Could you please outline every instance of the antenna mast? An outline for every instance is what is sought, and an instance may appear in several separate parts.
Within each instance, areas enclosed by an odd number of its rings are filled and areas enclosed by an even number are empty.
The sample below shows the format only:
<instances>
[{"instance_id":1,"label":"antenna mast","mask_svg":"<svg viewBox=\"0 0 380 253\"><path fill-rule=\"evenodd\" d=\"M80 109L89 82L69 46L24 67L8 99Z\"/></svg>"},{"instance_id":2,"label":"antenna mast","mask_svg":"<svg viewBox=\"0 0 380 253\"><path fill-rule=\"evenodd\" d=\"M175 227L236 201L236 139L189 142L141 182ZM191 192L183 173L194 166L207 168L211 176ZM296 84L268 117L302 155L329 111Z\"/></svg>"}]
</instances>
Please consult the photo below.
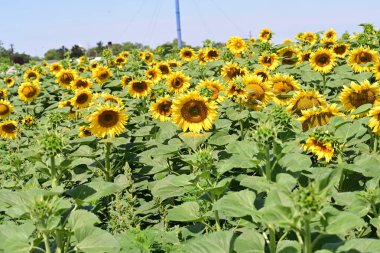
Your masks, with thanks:
<instances>
[{"instance_id":1,"label":"antenna mast","mask_svg":"<svg viewBox=\"0 0 380 253\"><path fill-rule=\"evenodd\" d=\"M177 33L178 47L181 48L182 48L182 43L181 32L180 15L179 4L179 0L175 0L176 10L176 17Z\"/></svg>"}]
</instances>

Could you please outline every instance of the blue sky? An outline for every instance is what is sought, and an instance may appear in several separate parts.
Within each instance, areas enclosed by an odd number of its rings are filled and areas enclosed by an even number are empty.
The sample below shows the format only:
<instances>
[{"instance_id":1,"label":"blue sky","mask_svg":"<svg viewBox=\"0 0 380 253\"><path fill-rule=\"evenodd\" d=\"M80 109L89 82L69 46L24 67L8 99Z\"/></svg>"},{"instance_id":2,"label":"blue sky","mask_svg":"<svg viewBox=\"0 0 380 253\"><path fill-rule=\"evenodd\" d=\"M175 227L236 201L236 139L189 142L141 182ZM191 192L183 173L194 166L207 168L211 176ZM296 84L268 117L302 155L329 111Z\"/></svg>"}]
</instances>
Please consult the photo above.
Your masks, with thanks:
<instances>
[{"instance_id":1,"label":"blue sky","mask_svg":"<svg viewBox=\"0 0 380 253\"><path fill-rule=\"evenodd\" d=\"M70 48L75 44L80 44L86 48L93 47L98 41L118 43L127 41L138 42L152 46L156 46L176 38L175 7L174 0L65 0L61 1L41 0L0 0L1 11L0 18L0 39L6 48L13 42L15 50L37 56L42 56L49 49L64 46ZM256 37L261 28L268 27L274 31L274 42L279 42L286 38L294 38L295 33L309 31L316 32L333 28L340 34L346 31L351 33L361 30L360 23L373 23L376 28L380 28L380 1L374 0L223 0L180 0L182 32L182 40L191 45L201 45L206 38L224 42L231 36L235 35L247 38L251 32L251 36Z\"/></svg>"}]
</instances>

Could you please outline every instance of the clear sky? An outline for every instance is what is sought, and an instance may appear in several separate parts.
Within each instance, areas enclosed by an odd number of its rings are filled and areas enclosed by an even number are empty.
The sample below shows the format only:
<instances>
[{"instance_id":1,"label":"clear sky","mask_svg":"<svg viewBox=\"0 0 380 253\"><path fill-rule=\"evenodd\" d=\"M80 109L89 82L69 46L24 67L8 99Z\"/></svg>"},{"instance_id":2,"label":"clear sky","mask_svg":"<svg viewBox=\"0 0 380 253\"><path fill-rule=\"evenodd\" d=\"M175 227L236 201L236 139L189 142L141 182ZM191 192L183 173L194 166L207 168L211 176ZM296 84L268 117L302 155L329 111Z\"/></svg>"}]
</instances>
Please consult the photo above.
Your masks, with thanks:
<instances>
[{"instance_id":1,"label":"clear sky","mask_svg":"<svg viewBox=\"0 0 380 253\"><path fill-rule=\"evenodd\" d=\"M86 48L93 47L98 41L118 43L129 41L143 43L154 47L160 44L170 41L176 37L175 4L174 0L27 0L0 0L0 40L7 49L12 42L16 51L23 52L35 56L43 56L48 49L57 48L64 46L70 48L75 44L79 44ZM309 31L316 32L333 28L340 34L346 31L351 33L361 30L360 23L373 23L376 28L380 28L380 0L180 0L182 38L188 45L201 45L203 40L208 39L225 42L229 37L235 35L246 38L251 34L255 38L262 27L268 27L274 31L274 42L279 42L286 38L294 38L295 33Z\"/></svg>"}]
</instances>

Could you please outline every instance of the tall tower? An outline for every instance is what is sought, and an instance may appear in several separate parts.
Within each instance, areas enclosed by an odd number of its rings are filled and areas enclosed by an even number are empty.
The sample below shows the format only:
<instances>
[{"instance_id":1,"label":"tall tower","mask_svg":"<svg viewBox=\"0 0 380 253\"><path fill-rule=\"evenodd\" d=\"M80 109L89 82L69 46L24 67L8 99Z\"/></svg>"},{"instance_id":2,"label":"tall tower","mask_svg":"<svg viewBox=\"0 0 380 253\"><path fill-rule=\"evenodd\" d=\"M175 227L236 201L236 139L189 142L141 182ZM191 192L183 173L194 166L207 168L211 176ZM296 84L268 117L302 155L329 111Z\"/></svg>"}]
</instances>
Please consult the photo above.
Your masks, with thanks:
<instances>
[{"instance_id":1,"label":"tall tower","mask_svg":"<svg viewBox=\"0 0 380 253\"><path fill-rule=\"evenodd\" d=\"M180 14L179 4L179 0L175 0L176 10L176 17L177 33L178 47L181 48L182 48L182 44L181 31Z\"/></svg>"}]
</instances>

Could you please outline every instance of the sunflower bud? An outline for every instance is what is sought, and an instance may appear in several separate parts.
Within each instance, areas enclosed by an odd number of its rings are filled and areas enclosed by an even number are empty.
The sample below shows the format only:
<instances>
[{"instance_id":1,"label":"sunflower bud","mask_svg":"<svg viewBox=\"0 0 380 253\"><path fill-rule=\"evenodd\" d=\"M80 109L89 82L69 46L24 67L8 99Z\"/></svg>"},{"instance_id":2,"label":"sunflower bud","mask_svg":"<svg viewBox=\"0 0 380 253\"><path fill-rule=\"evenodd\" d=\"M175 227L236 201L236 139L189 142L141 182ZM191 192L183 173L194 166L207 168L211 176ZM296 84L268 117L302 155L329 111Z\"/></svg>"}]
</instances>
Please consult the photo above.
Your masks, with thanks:
<instances>
[{"instance_id":1,"label":"sunflower bud","mask_svg":"<svg viewBox=\"0 0 380 253\"><path fill-rule=\"evenodd\" d=\"M46 133L46 134L42 136L40 143L41 148L42 148L45 153L51 156L53 156L59 153L63 150L64 146L64 142L63 137L55 133Z\"/></svg>"},{"instance_id":2,"label":"sunflower bud","mask_svg":"<svg viewBox=\"0 0 380 253\"><path fill-rule=\"evenodd\" d=\"M199 149L195 154L195 166L199 168L204 171L211 169L213 165L213 161L212 152L211 148L207 148L209 147L203 149Z\"/></svg>"}]
</instances>

